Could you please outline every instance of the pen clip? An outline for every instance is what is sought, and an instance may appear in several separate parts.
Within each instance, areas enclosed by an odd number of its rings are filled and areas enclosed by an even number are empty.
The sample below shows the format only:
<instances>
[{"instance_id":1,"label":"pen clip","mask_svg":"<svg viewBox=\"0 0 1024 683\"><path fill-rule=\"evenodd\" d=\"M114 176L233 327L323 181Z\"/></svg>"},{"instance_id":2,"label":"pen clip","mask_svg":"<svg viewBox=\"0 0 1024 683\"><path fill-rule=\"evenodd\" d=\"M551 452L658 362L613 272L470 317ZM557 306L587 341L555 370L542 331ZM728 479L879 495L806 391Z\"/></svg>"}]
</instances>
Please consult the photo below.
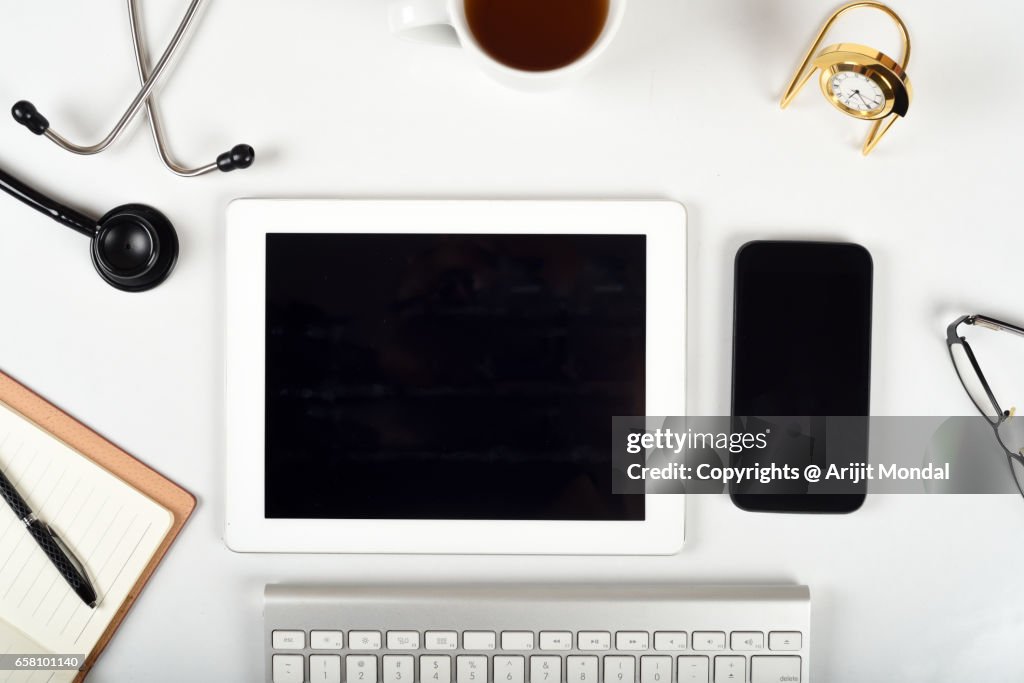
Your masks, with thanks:
<instances>
[{"instance_id":1,"label":"pen clip","mask_svg":"<svg viewBox=\"0 0 1024 683\"><path fill-rule=\"evenodd\" d=\"M50 525L44 522L40 522L41 525L61 550L65 556L73 565L87 585L93 588L92 583L89 578L83 563L79 560L75 554Z\"/></svg>"}]
</instances>

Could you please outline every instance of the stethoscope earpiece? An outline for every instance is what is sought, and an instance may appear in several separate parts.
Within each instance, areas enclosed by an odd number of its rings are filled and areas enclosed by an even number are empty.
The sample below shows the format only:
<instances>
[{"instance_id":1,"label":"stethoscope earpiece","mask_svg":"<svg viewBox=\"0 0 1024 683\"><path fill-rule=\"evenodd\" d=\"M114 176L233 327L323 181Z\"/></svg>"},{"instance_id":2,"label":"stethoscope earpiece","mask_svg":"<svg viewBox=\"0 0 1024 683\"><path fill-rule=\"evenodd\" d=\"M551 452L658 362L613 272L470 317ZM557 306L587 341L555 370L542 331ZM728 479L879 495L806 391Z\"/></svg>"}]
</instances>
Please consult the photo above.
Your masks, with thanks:
<instances>
[{"instance_id":1,"label":"stethoscope earpiece","mask_svg":"<svg viewBox=\"0 0 1024 683\"><path fill-rule=\"evenodd\" d=\"M228 151L219 155L216 160L216 164L218 169L223 172L228 172L239 169L244 169L248 168L253 164L255 156L255 151L250 145L244 144L238 144Z\"/></svg>"},{"instance_id":2,"label":"stethoscope earpiece","mask_svg":"<svg viewBox=\"0 0 1024 683\"><path fill-rule=\"evenodd\" d=\"M16 122L26 127L33 133L37 135L43 135L49 128L49 121L42 115L38 111L30 101L22 100L15 103L12 108L11 113Z\"/></svg>"},{"instance_id":3,"label":"stethoscope earpiece","mask_svg":"<svg viewBox=\"0 0 1024 683\"><path fill-rule=\"evenodd\" d=\"M100 276L111 285L124 291L139 292L151 289L163 282L170 274L177 260L179 245L176 233L170 221L158 210L144 204L129 204L114 208L99 220L91 245L92 260Z\"/></svg>"}]
</instances>

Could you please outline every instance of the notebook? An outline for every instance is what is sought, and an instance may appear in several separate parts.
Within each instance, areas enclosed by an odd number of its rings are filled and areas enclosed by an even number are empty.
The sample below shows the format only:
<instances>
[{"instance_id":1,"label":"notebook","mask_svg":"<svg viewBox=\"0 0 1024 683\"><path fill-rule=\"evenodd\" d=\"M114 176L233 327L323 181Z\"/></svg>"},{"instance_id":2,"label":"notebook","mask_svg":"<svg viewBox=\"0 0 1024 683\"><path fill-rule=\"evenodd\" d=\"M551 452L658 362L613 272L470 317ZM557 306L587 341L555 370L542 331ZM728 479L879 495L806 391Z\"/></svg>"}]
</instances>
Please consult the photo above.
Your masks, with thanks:
<instances>
[{"instance_id":1,"label":"notebook","mask_svg":"<svg viewBox=\"0 0 1024 683\"><path fill-rule=\"evenodd\" d=\"M0 683L59 683L81 680L117 626L193 506L191 495L182 518L179 500L174 511L113 472L121 465L126 475L144 475L147 486L159 494L161 484L175 492L184 492L0 373L0 467L39 518L48 523L84 564L98 595L98 604L94 610L85 605L65 582L7 505L0 500L0 655L74 655L80 658L82 670L0 670ZM40 423L26 418L27 411L37 411ZM101 451L108 469L95 462Z\"/></svg>"}]
</instances>

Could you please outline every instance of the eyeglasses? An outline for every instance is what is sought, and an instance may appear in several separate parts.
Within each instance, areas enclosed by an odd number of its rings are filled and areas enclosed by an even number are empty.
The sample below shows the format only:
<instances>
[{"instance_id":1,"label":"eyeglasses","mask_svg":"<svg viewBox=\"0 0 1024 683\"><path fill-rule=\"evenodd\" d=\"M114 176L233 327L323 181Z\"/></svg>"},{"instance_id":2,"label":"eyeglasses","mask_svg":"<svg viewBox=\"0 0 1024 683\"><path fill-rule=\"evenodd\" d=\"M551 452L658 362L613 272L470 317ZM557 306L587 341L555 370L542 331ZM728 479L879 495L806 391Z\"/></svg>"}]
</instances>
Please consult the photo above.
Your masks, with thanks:
<instances>
[{"instance_id":1,"label":"eyeglasses","mask_svg":"<svg viewBox=\"0 0 1024 683\"><path fill-rule=\"evenodd\" d=\"M1024 496L1024 417L1015 418L1015 408L1004 409L994 395L971 347L965 338L959 335L960 325L978 326L997 331L1005 331L1024 337L1024 328L1013 325L980 315L969 315L959 318L947 327L947 346L956 371L964 388L979 411L990 423L998 440L1005 452L1018 489Z\"/></svg>"}]
</instances>

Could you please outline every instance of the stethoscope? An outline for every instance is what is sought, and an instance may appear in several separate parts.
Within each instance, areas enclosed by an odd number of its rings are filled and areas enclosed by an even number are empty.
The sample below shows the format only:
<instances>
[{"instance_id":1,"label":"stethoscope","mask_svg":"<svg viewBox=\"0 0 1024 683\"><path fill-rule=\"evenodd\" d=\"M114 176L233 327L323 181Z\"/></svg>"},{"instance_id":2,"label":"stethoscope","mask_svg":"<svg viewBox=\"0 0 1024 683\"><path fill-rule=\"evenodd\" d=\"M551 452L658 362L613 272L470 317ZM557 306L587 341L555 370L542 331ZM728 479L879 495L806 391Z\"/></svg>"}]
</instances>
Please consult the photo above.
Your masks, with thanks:
<instances>
[{"instance_id":1,"label":"stethoscope","mask_svg":"<svg viewBox=\"0 0 1024 683\"><path fill-rule=\"evenodd\" d=\"M25 203L60 223L91 238L92 260L97 271L106 282L122 291L137 292L151 289L165 280L173 269L178 255L178 239L172 224L159 210L143 204L129 204L117 207L95 220L44 195L0 169L0 188Z\"/></svg>"},{"instance_id":2,"label":"stethoscope","mask_svg":"<svg viewBox=\"0 0 1024 683\"><path fill-rule=\"evenodd\" d=\"M178 256L178 239L172 224L160 211L143 204L128 204L117 207L96 221L48 197L0 169L0 189L66 226L90 237L92 241L92 260L99 274L111 285L125 291L145 291L158 285L170 275ZM82 155L101 153L117 140L145 104L150 128L159 156L166 167L179 176L194 177L216 170L224 172L248 168L254 161L254 150L248 145L240 144L219 155L215 161L195 168L187 168L174 161L168 152L162 125L154 101L154 88L172 60L204 0L191 0L183 18L156 65L150 70L135 0L127 0L132 40L141 87L129 106L110 132L95 145L77 145L52 129L49 122L30 101L19 101L12 109L13 118L32 132L47 138L65 150Z\"/></svg>"}]
</instances>

